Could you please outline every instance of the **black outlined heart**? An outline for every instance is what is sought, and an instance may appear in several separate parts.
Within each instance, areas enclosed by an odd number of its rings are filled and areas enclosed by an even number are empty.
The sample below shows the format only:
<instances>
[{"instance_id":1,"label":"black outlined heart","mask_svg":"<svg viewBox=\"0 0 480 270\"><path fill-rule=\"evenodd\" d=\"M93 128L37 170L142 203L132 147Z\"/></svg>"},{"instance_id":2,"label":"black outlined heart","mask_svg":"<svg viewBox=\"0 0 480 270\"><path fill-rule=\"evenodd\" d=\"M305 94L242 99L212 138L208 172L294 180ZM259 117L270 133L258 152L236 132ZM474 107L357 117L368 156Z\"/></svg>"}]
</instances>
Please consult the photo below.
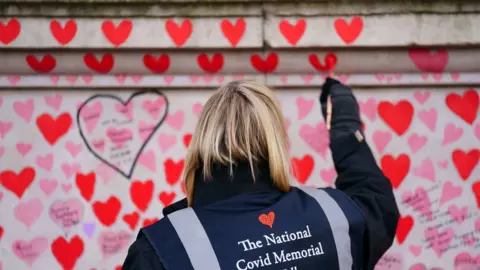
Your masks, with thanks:
<instances>
[{"instance_id":1,"label":"black outlined heart","mask_svg":"<svg viewBox=\"0 0 480 270\"><path fill-rule=\"evenodd\" d=\"M127 178L130 179L136 166L139 157L142 152L155 133L165 120L168 114L169 104L167 97L161 92L154 89L134 93L125 101L117 96L109 94L98 94L89 98L79 106L77 113L77 123L81 138L89 150L95 157ZM163 106L159 115L159 119L154 119L154 124L150 125L148 130L150 133L142 139L140 127L137 135L132 128L121 127L130 124L130 126L143 124L143 120L149 119L147 111L141 111L147 115L141 118L136 115L133 117L133 110L139 109L133 100L144 98L144 102L149 100L148 96L154 96L157 100L161 98L164 100ZM124 107L126 111L117 111L113 108L107 108L107 111L103 111L104 103ZM117 163L113 163L112 152L117 152L114 156L120 156L128 160L122 160L125 164L121 166ZM95 118L95 123L93 129L87 125L87 121L91 121ZM107 144L112 144L116 146L109 148L106 156L104 152ZM111 138L115 136L122 141L120 143ZM93 112L89 105L93 107L97 106L97 110ZM121 156L118 152L129 153ZM103 150L100 151L102 143L94 142L103 142ZM129 107L132 112L128 115ZM130 140L131 146L126 142Z\"/></svg>"}]
</instances>

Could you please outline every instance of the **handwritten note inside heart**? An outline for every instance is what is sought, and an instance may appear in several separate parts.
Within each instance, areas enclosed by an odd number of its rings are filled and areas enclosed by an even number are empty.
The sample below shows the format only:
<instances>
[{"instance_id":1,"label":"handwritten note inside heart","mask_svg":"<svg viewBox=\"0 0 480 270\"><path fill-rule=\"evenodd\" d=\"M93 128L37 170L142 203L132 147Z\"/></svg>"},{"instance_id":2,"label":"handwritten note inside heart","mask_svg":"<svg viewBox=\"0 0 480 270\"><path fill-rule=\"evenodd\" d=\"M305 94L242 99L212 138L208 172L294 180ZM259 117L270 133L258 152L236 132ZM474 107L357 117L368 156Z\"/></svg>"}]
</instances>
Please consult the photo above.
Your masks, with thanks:
<instances>
[{"instance_id":1,"label":"handwritten note inside heart","mask_svg":"<svg viewBox=\"0 0 480 270\"><path fill-rule=\"evenodd\" d=\"M116 96L110 95L96 95L90 98L79 107L77 115L77 120L81 136L87 147L94 156L126 177L130 178L136 165L140 155L147 143L166 118L168 110L168 100L164 94L155 90L136 92L125 101Z\"/></svg>"},{"instance_id":2,"label":"handwritten note inside heart","mask_svg":"<svg viewBox=\"0 0 480 270\"><path fill-rule=\"evenodd\" d=\"M43 254L48 247L48 239L44 237L36 237L30 241L20 240L14 241L12 247L13 252L19 259L23 261L27 264L31 266L39 257L39 256Z\"/></svg>"},{"instance_id":3,"label":"handwritten note inside heart","mask_svg":"<svg viewBox=\"0 0 480 270\"><path fill-rule=\"evenodd\" d=\"M80 200L76 199L71 199L64 201L59 201L55 202L51 205L49 210L49 214L52 220L57 224L64 229L68 229L80 223L83 218L84 208L83 204Z\"/></svg>"},{"instance_id":4,"label":"handwritten note inside heart","mask_svg":"<svg viewBox=\"0 0 480 270\"><path fill-rule=\"evenodd\" d=\"M106 258L117 254L120 252L130 244L132 238L132 234L126 231L112 232L108 231L100 234L99 241L99 245L104 258Z\"/></svg>"}]
</instances>

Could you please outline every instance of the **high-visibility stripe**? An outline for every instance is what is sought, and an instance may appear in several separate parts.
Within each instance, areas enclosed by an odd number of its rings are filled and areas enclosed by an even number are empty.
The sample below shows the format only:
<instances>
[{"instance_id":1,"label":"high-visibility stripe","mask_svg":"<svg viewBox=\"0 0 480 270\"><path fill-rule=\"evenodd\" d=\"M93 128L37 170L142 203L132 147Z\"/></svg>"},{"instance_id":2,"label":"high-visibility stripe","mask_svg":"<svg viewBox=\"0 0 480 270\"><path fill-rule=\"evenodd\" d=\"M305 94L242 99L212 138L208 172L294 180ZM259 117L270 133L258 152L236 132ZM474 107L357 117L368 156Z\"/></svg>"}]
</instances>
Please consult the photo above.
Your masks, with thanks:
<instances>
[{"instance_id":1,"label":"high-visibility stripe","mask_svg":"<svg viewBox=\"0 0 480 270\"><path fill-rule=\"evenodd\" d=\"M201 223L192 208L187 208L176 212L175 212L167 216L179 237L184 247L194 269L197 270L221 270L218 260L210 241Z\"/></svg>"},{"instance_id":2,"label":"high-visibility stripe","mask_svg":"<svg viewBox=\"0 0 480 270\"><path fill-rule=\"evenodd\" d=\"M319 203L325 214L329 223L333 236L338 256L339 270L351 270L353 262L351 251L351 242L349 234L349 223L343 211L336 201L326 192L324 190L306 187L298 187L303 191L315 199Z\"/></svg>"}]
</instances>

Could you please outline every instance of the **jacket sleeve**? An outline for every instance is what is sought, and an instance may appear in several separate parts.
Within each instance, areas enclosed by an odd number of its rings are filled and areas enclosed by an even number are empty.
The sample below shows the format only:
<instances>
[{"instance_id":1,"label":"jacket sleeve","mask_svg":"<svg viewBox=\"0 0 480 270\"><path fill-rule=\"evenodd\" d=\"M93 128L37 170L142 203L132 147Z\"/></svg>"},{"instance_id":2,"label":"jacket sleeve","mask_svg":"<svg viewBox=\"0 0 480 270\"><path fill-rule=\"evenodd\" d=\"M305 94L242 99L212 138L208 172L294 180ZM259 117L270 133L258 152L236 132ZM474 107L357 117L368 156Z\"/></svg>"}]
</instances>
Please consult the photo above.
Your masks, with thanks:
<instances>
[{"instance_id":1,"label":"jacket sleeve","mask_svg":"<svg viewBox=\"0 0 480 270\"><path fill-rule=\"evenodd\" d=\"M360 207L363 212L366 224L366 230L364 236L364 269L373 269L376 263L392 244L395 236L399 215L398 209L391 184L378 166L370 149L365 139L359 141L353 132L348 134L344 134L331 139L330 145L335 166L338 176L336 183L336 188L344 192Z\"/></svg>"},{"instance_id":2,"label":"jacket sleeve","mask_svg":"<svg viewBox=\"0 0 480 270\"><path fill-rule=\"evenodd\" d=\"M166 270L159 260L155 251L153 247L141 231L133 244L129 248L127 256L122 266L122 270Z\"/></svg>"}]
</instances>

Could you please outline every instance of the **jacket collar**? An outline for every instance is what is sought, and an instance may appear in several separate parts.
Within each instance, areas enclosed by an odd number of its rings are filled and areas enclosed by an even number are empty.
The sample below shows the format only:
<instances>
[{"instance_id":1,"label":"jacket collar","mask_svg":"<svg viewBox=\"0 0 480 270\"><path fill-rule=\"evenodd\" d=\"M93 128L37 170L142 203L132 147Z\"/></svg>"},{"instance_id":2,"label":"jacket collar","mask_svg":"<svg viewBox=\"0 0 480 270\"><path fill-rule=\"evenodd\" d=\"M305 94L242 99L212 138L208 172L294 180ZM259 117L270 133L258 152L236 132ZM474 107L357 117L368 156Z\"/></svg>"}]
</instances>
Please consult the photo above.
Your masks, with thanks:
<instances>
[{"instance_id":1,"label":"jacket collar","mask_svg":"<svg viewBox=\"0 0 480 270\"><path fill-rule=\"evenodd\" d=\"M211 178L205 178L202 169L196 170L193 199L192 207L203 207L216 202L228 199L235 196L245 194L263 194L280 193L280 191L273 185L268 164L265 163L259 164L255 170L255 180L253 176L248 162L241 162L232 168L234 173L230 174L230 167L217 165L213 168Z\"/></svg>"}]
</instances>

